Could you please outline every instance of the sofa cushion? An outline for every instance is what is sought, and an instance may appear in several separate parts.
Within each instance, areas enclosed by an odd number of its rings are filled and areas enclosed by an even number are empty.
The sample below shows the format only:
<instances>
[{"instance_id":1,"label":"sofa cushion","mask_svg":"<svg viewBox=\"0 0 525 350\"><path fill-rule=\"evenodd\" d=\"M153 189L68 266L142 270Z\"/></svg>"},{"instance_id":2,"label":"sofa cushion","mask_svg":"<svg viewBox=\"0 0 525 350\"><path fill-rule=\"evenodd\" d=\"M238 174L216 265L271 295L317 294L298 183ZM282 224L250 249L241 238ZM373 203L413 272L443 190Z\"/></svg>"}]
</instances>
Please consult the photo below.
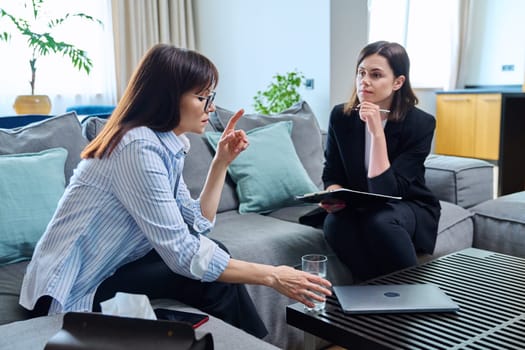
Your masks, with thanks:
<instances>
[{"instance_id":1,"label":"sofa cushion","mask_svg":"<svg viewBox=\"0 0 525 350\"><path fill-rule=\"evenodd\" d=\"M472 246L473 238L473 231L472 213L462 207L448 202L440 201L441 209L441 217L438 224L438 234L435 249L433 253L433 259L462 249L464 249Z\"/></svg>"},{"instance_id":2,"label":"sofa cushion","mask_svg":"<svg viewBox=\"0 0 525 350\"><path fill-rule=\"evenodd\" d=\"M240 154L228 167L228 171L237 186L237 193L240 202L239 213L257 212L264 213L295 203L294 195L298 195L318 190L306 172L298 157L290 137L292 126L292 120L274 123L247 131L250 147ZM221 132L206 132L210 144L215 148L221 136Z\"/></svg>"},{"instance_id":3,"label":"sofa cushion","mask_svg":"<svg viewBox=\"0 0 525 350\"><path fill-rule=\"evenodd\" d=\"M316 117L307 102L302 101L295 104L286 110L276 115L247 114L240 118L236 125L237 127L246 131L258 127L281 121L285 121L289 120L293 121L293 128L291 136L298 156L314 184L320 189L324 186L321 178L324 159L321 131ZM222 129L226 126L233 113L221 107L216 107L216 111L211 116L212 120L216 118L220 120Z\"/></svg>"},{"instance_id":4,"label":"sofa cushion","mask_svg":"<svg viewBox=\"0 0 525 350\"><path fill-rule=\"evenodd\" d=\"M7 264L30 259L35 246L53 215L58 202L64 191L65 186L64 167L67 155L67 151L63 148L54 148L39 152L8 155L0 155L0 210L0 265Z\"/></svg>"},{"instance_id":5,"label":"sofa cushion","mask_svg":"<svg viewBox=\"0 0 525 350\"><path fill-rule=\"evenodd\" d=\"M1 325L29 318L29 312L19 305L19 299L22 282L25 271L29 261L24 261L4 266L0 266L0 325Z\"/></svg>"},{"instance_id":6,"label":"sofa cushion","mask_svg":"<svg viewBox=\"0 0 525 350\"><path fill-rule=\"evenodd\" d=\"M234 258L245 259L254 262L262 263L283 264L293 266L301 264L301 255L317 252L329 252L333 254L324 238L322 231L309 226L281 220L271 217L254 213L241 214L236 211L228 211L217 215L215 227L208 236L218 240L226 246Z\"/></svg>"},{"instance_id":7,"label":"sofa cushion","mask_svg":"<svg viewBox=\"0 0 525 350\"><path fill-rule=\"evenodd\" d=\"M425 176L426 184L439 200L445 201L459 205L465 208L469 208L486 200L493 198L493 165L485 161L477 159L437 155L429 155L425 163L426 171Z\"/></svg>"},{"instance_id":8,"label":"sofa cushion","mask_svg":"<svg viewBox=\"0 0 525 350\"><path fill-rule=\"evenodd\" d=\"M64 147L68 152L68 154L64 170L66 184L69 180L80 160L80 153L87 144L87 140L82 135L81 126L74 112L68 113L49 118L39 122L32 123L22 127L13 129L0 129L0 154L9 154L38 152L49 148Z\"/></svg>"},{"instance_id":9,"label":"sofa cushion","mask_svg":"<svg viewBox=\"0 0 525 350\"><path fill-rule=\"evenodd\" d=\"M475 233L473 246L477 248L489 250L521 257L525 257L525 191L519 192L499 197L495 199L486 201L472 208L471 211L474 212L474 221Z\"/></svg>"}]
</instances>

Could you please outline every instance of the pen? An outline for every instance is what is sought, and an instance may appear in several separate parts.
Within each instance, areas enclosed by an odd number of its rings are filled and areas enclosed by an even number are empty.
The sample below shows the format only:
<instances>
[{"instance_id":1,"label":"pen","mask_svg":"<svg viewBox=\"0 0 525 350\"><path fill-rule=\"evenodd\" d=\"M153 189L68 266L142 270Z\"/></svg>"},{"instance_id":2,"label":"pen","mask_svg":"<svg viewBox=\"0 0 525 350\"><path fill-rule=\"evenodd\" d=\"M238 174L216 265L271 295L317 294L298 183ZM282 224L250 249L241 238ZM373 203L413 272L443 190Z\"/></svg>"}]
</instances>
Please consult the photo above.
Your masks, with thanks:
<instances>
[{"instance_id":1,"label":"pen","mask_svg":"<svg viewBox=\"0 0 525 350\"><path fill-rule=\"evenodd\" d=\"M386 109L379 109L379 112L388 113L390 113L390 110ZM359 107L354 107L353 110L359 111Z\"/></svg>"}]
</instances>

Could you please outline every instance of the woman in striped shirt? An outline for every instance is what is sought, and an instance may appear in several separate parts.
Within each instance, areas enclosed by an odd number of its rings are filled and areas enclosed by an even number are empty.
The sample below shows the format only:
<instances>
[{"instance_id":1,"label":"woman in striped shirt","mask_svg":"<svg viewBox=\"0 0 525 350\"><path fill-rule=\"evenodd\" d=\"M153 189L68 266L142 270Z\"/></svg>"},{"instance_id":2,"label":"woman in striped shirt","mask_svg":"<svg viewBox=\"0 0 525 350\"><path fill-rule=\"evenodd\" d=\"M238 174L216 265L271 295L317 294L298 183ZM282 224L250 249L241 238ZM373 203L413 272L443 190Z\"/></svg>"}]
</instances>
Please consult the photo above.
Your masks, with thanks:
<instances>
[{"instance_id":1,"label":"woman in striped shirt","mask_svg":"<svg viewBox=\"0 0 525 350\"><path fill-rule=\"evenodd\" d=\"M190 132L202 134L208 121L208 113L215 110L214 100L218 74L216 67L205 57L193 51L159 43L148 51L135 71L121 100L102 131L84 150L79 164L46 231L38 243L23 281L20 304L37 315L76 311L100 311L100 302L111 298L118 292L146 294L150 298L173 298L216 316L259 337L265 336L267 332L244 287L244 283L266 285L311 307L314 300L323 300L315 292L330 296L329 281L286 266L271 266L232 259L223 246L205 236L213 226L228 165L249 145L245 132L234 127L243 113L242 109L232 117L221 137L200 197L192 199L181 175L189 143L183 133Z\"/></svg>"}]
</instances>

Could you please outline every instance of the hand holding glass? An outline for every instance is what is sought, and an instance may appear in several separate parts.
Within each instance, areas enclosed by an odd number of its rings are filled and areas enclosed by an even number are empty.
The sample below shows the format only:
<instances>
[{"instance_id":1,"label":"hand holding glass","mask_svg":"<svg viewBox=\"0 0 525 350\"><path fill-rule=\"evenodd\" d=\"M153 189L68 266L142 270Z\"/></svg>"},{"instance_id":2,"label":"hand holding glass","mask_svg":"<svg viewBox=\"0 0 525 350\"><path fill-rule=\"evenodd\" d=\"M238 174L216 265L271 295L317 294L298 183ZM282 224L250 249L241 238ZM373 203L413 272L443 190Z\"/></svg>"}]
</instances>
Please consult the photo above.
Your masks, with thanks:
<instances>
[{"instance_id":1,"label":"hand holding glass","mask_svg":"<svg viewBox=\"0 0 525 350\"><path fill-rule=\"evenodd\" d=\"M302 256L302 270L309 273L325 278L327 269L327 258L325 255L315 254L310 254ZM312 299L312 302L316 305L312 308L305 306L306 311L320 311L324 310L325 306L325 301L320 302ZM317 292L313 292L315 293L324 297L324 295Z\"/></svg>"}]
</instances>

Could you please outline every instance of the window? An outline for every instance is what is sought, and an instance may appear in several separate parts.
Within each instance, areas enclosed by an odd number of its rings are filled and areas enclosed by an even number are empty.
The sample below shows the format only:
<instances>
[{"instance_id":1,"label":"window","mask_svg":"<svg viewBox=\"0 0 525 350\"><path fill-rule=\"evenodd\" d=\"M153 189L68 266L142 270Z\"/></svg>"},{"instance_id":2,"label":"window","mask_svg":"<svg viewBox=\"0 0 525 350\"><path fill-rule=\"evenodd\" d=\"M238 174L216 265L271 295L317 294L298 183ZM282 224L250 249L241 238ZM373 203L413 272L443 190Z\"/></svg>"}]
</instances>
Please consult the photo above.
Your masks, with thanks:
<instances>
[{"instance_id":1,"label":"window","mask_svg":"<svg viewBox=\"0 0 525 350\"><path fill-rule=\"evenodd\" d=\"M456 51L455 47L459 39L456 39L459 5L457 0L369 0L369 42L380 40L394 41L403 45L409 54L411 65L410 78L414 88L445 88L449 86L453 70Z\"/></svg>"},{"instance_id":2,"label":"window","mask_svg":"<svg viewBox=\"0 0 525 350\"><path fill-rule=\"evenodd\" d=\"M94 22L82 20L74 18L53 30L55 39L70 43L86 51L93 64L91 71L89 75L74 68L69 59L58 54L52 54L48 56L38 58L35 85L35 94L44 94L50 96L53 105L51 114L63 113L68 106L80 104L116 104L116 98L114 56L111 14L111 2L106 0L46 0L42 10L49 14L49 18L61 18L67 13L84 13L99 19L103 22L102 26ZM0 42L0 75L2 79L0 86L0 115L14 115L12 105L17 95L31 94L29 81L31 77L29 62L31 53L25 44L25 39L15 31L9 30L12 34L11 40L7 42ZM25 0L3 1L2 8L11 13L16 14L29 10L23 7ZM42 24L42 33L46 30L46 21ZM2 27L7 22L2 18Z\"/></svg>"}]
</instances>

